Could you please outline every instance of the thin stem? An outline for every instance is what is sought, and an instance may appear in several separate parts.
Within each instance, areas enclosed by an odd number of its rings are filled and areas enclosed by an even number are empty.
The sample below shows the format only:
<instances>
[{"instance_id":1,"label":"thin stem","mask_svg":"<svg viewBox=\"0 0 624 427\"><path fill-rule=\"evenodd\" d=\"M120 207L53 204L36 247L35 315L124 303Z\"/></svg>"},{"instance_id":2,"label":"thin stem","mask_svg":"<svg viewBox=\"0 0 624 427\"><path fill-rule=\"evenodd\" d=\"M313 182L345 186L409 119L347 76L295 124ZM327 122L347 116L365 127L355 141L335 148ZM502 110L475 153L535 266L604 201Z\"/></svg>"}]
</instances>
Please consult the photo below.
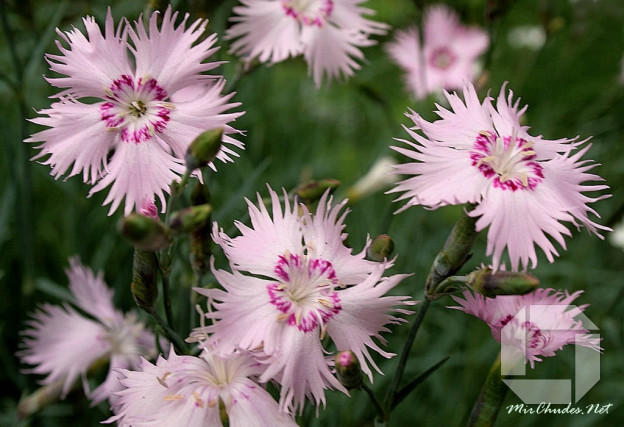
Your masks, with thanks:
<instances>
[{"instance_id":1,"label":"thin stem","mask_svg":"<svg viewBox=\"0 0 624 427\"><path fill-rule=\"evenodd\" d=\"M172 328L174 327L172 310L171 305L171 299L169 289L169 275L163 275L161 271L162 282L163 298L163 302L167 324Z\"/></svg>"},{"instance_id":2,"label":"thin stem","mask_svg":"<svg viewBox=\"0 0 624 427\"><path fill-rule=\"evenodd\" d=\"M159 326L160 326L170 342L172 342L178 352L182 354L186 354L186 346L184 342L177 334L173 329L169 327L155 309L146 310L156 321Z\"/></svg>"},{"instance_id":3,"label":"thin stem","mask_svg":"<svg viewBox=\"0 0 624 427\"><path fill-rule=\"evenodd\" d=\"M397 368L394 377L387 395L385 405L386 411L386 422L389 421L390 413L396 396L397 390L405 370L410 351L419 329L431 303L431 299L425 298L425 300L421 303L419 312L417 317L413 324L409 334L405 342Z\"/></svg>"},{"instance_id":4,"label":"thin stem","mask_svg":"<svg viewBox=\"0 0 624 427\"><path fill-rule=\"evenodd\" d=\"M385 416L385 412L382 406L375 395L373 391L366 383L362 382L360 386L360 388L364 390L368 395L371 401L375 407L377 411L379 419L383 419Z\"/></svg>"},{"instance_id":5,"label":"thin stem","mask_svg":"<svg viewBox=\"0 0 624 427\"><path fill-rule=\"evenodd\" d=\"M490 370L483 385L479 395L474 405L470 418L467 423L467 427L488 427L493 426L502 405L508 389L507 385L501 380L501 359L499 353Z\"/></svg>"}]
</instances>

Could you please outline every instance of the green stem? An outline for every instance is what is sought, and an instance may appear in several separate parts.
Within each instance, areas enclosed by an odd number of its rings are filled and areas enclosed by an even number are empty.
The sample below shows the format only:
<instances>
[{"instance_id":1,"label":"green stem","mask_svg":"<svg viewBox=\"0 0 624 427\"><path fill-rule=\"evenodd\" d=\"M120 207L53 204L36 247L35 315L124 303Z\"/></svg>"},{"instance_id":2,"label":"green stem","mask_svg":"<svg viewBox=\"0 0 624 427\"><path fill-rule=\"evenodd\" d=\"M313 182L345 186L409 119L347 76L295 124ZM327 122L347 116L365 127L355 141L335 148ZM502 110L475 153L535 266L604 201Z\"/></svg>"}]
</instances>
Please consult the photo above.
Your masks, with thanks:
<instances>
[{"instance_id":1,"label":"green stem","mask_svg":"<svg viewBox=\"0 0 624 427\"><path fill-rule=\"evenodd\" d=\"M470 257L470 252L478 234L475 230L475 224L477 219L469 216L468 211L472 210L474 206L468 205L463 215L454 226L442 249L435 258L425 285L425 299L420 305L420 309L416 319L405 342L395 374L387 394L385 404L385 421L388 425L395 402L398 388L405 370L410 351L419 329L431 303L437 297L435 291L441 282L458 271Z\"/></svg>"},{"instance_id":2,"label":"green stem","mask_svg":"<svg viewBox=\"0 0 624 427\"><path fill-rule=\"evenodd\" d=\"M488 374L478 397L474 405L470 418L467 423L467 427L486 427L493 426L502 405L508 389L507 385L501 380L501 359L499 353Z\"/></svg>"},{"instance_id":3,"label":"green stem","mask_svg":"<svg viewBox=\"0 0 624 427\"><path fill-rule=\"evenodd\" d=\"M163 293L163 302L167 324L172 328L174 327L172 310L171 305L171 299L169 289L169 275L163 275L161 270L162 285Z\"/></svg>"},{"instance_id":4,"label":"green stem","mask_svg":"<svg viewBox=\"0 0 624 427\"><path fill-rule=\"evenodd\" d=\"M419 329L431 303L430 299L425 298L425 300L420 305L420 309L417 317L413 325L405 342L396 371L386 397L385 406L385 420L388 424L396 396L398 387L401 381L406 366L410 351Z\"/></svg>"},{"instance_id":5,"label":"green stem","mask_svg":"<svg viewBox=\"0 0 624 427\"><path fill-rule=\"evenodd\" d=\"M478 236L475 226L478 218L469 216L467 213L475 207L467 204L466 210L453 228L442 249L435 258L425 285L426 298L435 299L437 295L435 293L437 287L444 279L455 274L468 260L473 246Z\"/></svg>"},{"instance_id":6,"label":"green stem","mask_svg":"<svg viewBox=\"0 0 624 427\"><path fill-rule=\"evenodd\" d=\"M145 310L153 317L166 335L170 342L172 342L176 350L180 354L186 354L187 352L186 345L173 329L169 327L154 308Z\"/></svg>"},{"instance_id":7,"label":"green stem","mask_svg":"<svg viewBox=\"0 0 624 427\"><path fill-rule=\"evenodd\" d=\"M375 407L377 411L379 419L383 419L385 416L385 412L382 406L375 395L373 391L366 383L362 382L360 386L360 388L364 390L368 395L371 401Z\"/></svg>"}]
</instances>

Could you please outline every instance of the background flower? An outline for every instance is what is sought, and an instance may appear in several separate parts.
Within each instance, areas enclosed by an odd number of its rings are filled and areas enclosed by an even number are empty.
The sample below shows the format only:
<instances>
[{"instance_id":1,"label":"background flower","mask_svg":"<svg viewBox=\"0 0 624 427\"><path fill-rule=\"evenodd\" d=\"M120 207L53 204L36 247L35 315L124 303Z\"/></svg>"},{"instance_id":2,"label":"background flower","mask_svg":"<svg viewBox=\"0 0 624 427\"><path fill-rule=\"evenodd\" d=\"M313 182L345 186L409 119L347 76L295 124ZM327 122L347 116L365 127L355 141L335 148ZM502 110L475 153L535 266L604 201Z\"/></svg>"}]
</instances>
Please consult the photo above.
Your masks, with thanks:
<instances>
[{"instance_id":1,"label":"background flower","mask_svg":"<svg viewBox=\"0 0 624 427\"><path fill-rule=\"evenodd\" d=\"M62 394L63 398L71 388L78 377L82 377L85 390L94 405L108 398L112 398L112 393L120 389L118 369L138 366L140 356L151 357L155 356L156 352L154 335L145 329L134 313L124 315L113 307L113 292L105 284L101 273L96 276L87 268L81 265L77 258L71 258L68 273L70 290L75 298L74 303L76 307L91 317L86 317L67 304L61 307L50 304L43 304L27 324L28 328L23 331L23 347L21 358L24 363L36 366L28 371L37 374L48 374L42 383L49 384L64 379ZM97 363L109 363L108 373L104 382L89 393L86 378L87 371Z\"/></svg>"},{"instance_id":2,"label":"background flower","mask_svg":"<svg viewBox=\"0 0 624 427\"><path fill-rule=\"evenodd\" d=\"M421 44L419 30L416 26L396 32L393 41L387 44L386 48L390 56L406 73L405 77L408 88L418 100L430 94L438 92L442 89L459 89L466 81L473 81L477 67L476 60L489 47L489 37L485 31L477 27L467 27L461 24L455 11L444 5L440 4L425 8L422 27L423 40Z\"/></svg>"},{"instance_id":3,"label":"background flower","mask_svg":"<svg viewBox=\"0 0 624 427\"><path fill-rule=\"evenodd\" d=\"M363 15L369 15L374 12L359 5L366 0L241 0L242 5L234 8L236 15L232 20L235 24L228 30L226 39L235 39L230 50L235 54L243 55L249 60L257 58L262 62L276 63L303 54L316 85L320 86L325 75L329 79L337 78L341 76L350 77L359 66L356 60L363 60L364 56L359 49L376 43L368 38L370 34L385 34L387 25L366 19Z\"/></svg>"},{"instance_id":4,"label":"background flower","mask_svg":"<svg viewBox=\"0 0 624 427\"><path fill-rule=\"evenodd\" d=\"M185 169L183 162L185 151L192 140L204 130L221 127L225 128L224 143L216 158L229 162L236 153L228 146L242 148L243 144L230 136L235 130L227 124L243 113L224 113L241 103L229 103L233 94L221 96L225 83L221 77L202 74L217 67L220 62L206 62L215 52L216 34L201 39L208 21L199 19L186 28L187 14L176 27L177 15L169 6L158 25L159 13L151 13L147 31L142 21L135 21L134 28L125 20L116 28L109 8L103 35L93 17L83 18L87 36L77 29L58 33L68 47L57 41L61 55L46 55L51 70L66 77L46 78L53 86L66 89L54 96L59 100L30 121L49 128L32 135L26 142L41 142L40 152L34 159L46 158L42 163L52 166L52 174L57 178L67 173L71 176L81 173L84 181L94 185L89 195L111 186L104 204L111 204L109 214L113 213L125 198L124 214L139 210L144 200L159 197L163 212L165 204L164 192L169 192L169 186Z\"/></svg>"}]
</instances>

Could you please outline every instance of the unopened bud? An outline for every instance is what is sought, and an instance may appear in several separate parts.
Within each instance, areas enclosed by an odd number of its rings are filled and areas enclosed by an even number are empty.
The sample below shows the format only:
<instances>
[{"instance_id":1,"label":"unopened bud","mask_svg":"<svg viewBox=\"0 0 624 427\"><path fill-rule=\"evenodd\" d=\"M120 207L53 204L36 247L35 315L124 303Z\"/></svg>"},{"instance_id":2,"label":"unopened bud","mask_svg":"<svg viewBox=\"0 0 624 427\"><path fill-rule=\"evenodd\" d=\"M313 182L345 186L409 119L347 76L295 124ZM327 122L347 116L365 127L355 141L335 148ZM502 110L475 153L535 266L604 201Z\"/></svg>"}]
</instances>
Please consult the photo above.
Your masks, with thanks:
<instances>
[{"instance_id":1,"label":"unopened bud","mask_svg":"<svg viewBox=\"0 0 624 427\"><path fill-rule=\"evenodd\" d=\"M327 189L332 192L340 185L340 181L331 178L327 178L316 181L312 180L299 185L294 191L295 193L304 204L312 203L320 199Z\"/></svg>"},{"instance_id":2,"label":"unopened bud","mask_svg":"<svg viewBox=\"0 0 624 427\"><path fill-rule=\"evenodd\" d=\"M526 273L522 273L503 271L498 271L494 274L491 269L486 267L471 273L466 276L466 286L475 291L487 297L494 297L498 295L519 295L528 293L536 289L539 284L539 280L534 276Z\"/></svg>"},{"instance_id":3,"label":"unopened bud","mask_svg":"<svg viewBox=\"0 0 624 427\"><path fill-rule=\"evenodd\" d=\"M211 204L204 204L202 205L188 207L174 213L171 218L168 225L171 230L177 232L182 232L187 233L202 227L208 223L212 209Z\"/></svg>"},{"instance_id":4,"label":"unopened bud","mask_svg":"<svg viewBox=\"0 0 624 427\"><path fill-rule=\"evenodd\" d=\"M158 296L157 276L158 272L158 261L154 252L135 249L133 259L133 267L131 289L132 294L137 305L138 306L148 312L152 310L156 303Z\"/></svg>"},{"instance_id":5,"label":"unopened bud","mask_svg":"<svg viewBox=\"0 0 624 427\"><path fill-rule=\"evenodd\" d=\"M125 237L137 248L146 251L154 251L162 249L169 246L169 234L168 230L163 223L156 219L138 214L130 214L122 219L118 226L119 232Z\"/></svg>"},{"instance_id":6,"label":"unopened bud","mask_svg":"<svg viewBox=\"0 0 624 427\"><path fill-rule=\"evenodd\" d=\"M347 389L359 387L363 381L362 371L358 360L355 354L351 351L348 350L339 352L335 357L335 366L337 377L340 383L346 387Z\"/></svg>"},{"instance_id":7,"label":"unopened bud","mask_svg":"<svg viewBox=\"0 0 624 427\"><path fill-rule=\"evenodd\" d=\"M393 184L398 181L398 175L391 174L393 167L397 163L391 156L385 156L376 160L376 161L368 172L355 183L348 191L347 196L351 202L355 201L390 187Z\"/></svg>"},{"instance_id":8,"label":"unopened bud","mask_svg":"<svg viewBox=\"0 0 624 427\"><path fill-rule=\"evenodd\" d=\"M394 249L394 243L391 237L385 233L374 238L367 250L367 259L378 262L382 262L383 260L388 258L392 253Z\"/></svg>"},{"instance_id":9,"label":"unopened bud","mask_svg":"<svg viewBox=\"0 0 624 427\"><path fill-rule=\"evenodd\" d=\"M188 170L194 170L204 166L211 162L216 156L220 150L222 142L223 128L218 128L205 131L198 135L190 144L185 155L185 162Z\"/></svg>"}]
</instances>

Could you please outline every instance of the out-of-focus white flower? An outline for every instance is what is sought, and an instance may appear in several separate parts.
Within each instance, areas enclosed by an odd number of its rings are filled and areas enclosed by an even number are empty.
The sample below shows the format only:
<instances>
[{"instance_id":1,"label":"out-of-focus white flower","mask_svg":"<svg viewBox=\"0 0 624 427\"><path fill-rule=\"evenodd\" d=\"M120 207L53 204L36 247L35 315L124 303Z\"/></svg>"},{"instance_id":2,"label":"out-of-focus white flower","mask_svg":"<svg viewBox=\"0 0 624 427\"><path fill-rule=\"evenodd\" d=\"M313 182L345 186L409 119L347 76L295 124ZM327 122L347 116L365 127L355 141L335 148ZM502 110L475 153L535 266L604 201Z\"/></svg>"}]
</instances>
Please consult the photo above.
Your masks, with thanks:
<instances>
[{"instance_id":1,"label":"out-of-focus white flower","mask_svg":"<svg viewBox=\"0 0 624 427\"><path fill-rule=\"evenodd\" d=\"M508 33L507 38L509 45L515 48L528 48L532 50L538 50L543 46L546 40L546 34L542 26L538 25L524 25L512 28Z\"/></svg>"},{"instance_id":2,"label":"out-of-focus white flower","mask_svg":"<svg viewBox=\"0 0 624 427\"><path fill-rule=\"evenodd\" d=\"M383 156L378 158L366 174L359 179L348 191L348 198L352 201L356 200L386 189L398 181L396 174L392 174L393 168L397 163L391 156Z\"/></svg>"}]
</instances>

